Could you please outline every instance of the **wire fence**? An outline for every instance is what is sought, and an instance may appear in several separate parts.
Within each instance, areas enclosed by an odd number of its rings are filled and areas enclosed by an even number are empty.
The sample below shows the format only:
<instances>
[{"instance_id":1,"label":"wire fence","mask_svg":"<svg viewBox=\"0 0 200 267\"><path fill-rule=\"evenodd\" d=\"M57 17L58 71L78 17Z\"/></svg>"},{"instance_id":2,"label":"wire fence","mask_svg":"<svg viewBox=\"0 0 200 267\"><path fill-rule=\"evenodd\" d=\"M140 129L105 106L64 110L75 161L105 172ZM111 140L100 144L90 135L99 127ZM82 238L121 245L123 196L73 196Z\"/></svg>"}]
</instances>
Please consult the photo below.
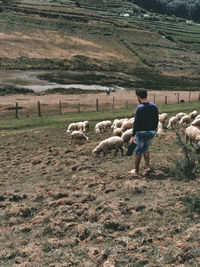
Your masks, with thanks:
<instances>
[{"instance_id":1,"label":"wire fence","mask_svg":"<svg viewBox=\"0 0 200 267\"><path fill-rule=\"evenodd\" d=\"M13 97L10 99L10 103L0 99L0 118L14 118L33 117L37 117L59 115L64 115L73 112L82 113L80 112L91 111L97 112L99 111L119 109L129 109L134 108L138 103L138 101L134 91L130 92L117 92L113 93L108 96L104 93L94 94L70 95L58 95L24 96ZM148 100L157 104L170 104L188 102L196 101L200 101L200 91L184 91L179 92L169 91L150 91L148 94Z\"/></svg>"}]
</instances>

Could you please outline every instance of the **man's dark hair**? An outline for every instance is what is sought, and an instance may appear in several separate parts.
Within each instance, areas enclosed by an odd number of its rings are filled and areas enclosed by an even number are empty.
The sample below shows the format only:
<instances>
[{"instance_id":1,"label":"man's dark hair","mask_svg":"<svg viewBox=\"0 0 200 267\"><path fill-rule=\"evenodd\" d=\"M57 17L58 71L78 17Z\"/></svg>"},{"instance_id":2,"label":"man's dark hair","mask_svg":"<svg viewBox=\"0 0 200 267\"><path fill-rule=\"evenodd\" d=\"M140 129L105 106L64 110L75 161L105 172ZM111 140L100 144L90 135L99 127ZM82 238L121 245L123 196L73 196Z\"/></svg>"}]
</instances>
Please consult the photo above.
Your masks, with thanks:
<instances>
[{"instance_id":1,"label":"man's dark hair","mask_svg":"<svg viewBox=\"0 0 200 267\"><path fill-rule=\"evenodd\" d=\"M141 98L143 99L147 97L147 90L146 89L138 88L140 89L136 89L136 95Z\"/></svg>"}]
</instances>

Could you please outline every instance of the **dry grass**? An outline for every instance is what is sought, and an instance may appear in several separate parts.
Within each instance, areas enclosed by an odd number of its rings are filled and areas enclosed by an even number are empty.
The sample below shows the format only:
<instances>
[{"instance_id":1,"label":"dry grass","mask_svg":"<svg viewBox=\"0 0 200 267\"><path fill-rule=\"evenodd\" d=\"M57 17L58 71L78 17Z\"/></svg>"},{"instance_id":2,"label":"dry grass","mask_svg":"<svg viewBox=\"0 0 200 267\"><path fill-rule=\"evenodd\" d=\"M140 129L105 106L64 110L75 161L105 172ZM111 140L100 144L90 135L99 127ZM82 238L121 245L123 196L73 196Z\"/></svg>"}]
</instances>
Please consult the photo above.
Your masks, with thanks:
<instances>
[{"instance_id":1,"label":"dry grass","mask_svg":"<svg viewBox=\"0 0 200 267\"><path fill-rule=\"evenodd\" d=\"M67 125L58 125L51 127L42 127L33 129L1 131L0 148L1 154L0 159L1 246L0 262L2 266L21 265L32 266L32 264L40 266L127 266L162 265L175 266L182 264L189 266L194 266L200 264L199 245L199 214L190 211L184 206L182 201L185 197L198 192L199 177L195 180L186 182L173 180L162 171L163 166L170 165L175 155L179 155L179 149L173 142L176 134L172 131L166 131L162 139L155 138L151 148L151 162L154 170L149 177L141 176L134 178L127 174L133 165L133 157L114 158L113 154L108 154L106 159L94 158L91 153L93 148L97 145L100 139L110 136L110 132L104 134L100 137L95 137L93 126L87 134L91 140L87 143L79 143L71 145L69 137L64 134ZM145 164L142 160L141 172Z\"/></svg>"}]
</instances>

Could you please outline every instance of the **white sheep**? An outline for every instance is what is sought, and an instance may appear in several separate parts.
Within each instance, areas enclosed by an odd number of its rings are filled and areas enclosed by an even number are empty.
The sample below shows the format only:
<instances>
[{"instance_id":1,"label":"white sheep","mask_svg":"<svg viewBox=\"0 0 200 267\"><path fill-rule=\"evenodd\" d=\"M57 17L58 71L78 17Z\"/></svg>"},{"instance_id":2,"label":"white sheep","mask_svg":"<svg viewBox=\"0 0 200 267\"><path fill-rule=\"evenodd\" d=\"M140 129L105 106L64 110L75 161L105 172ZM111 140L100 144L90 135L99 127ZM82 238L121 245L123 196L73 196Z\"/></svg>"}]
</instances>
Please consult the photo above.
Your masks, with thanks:
<instances>
[{"instance_id":1,"label":"white sheep","mask_svg":"<svg viewBox=\"0 0 200 267\"><path fill-rule=\"evenodd\" d=\"M168 114L166 113L161 113L163 114L159 114L159 122L164 124L168 116Z\"/></svg>"},{"instance_id":2,"label":"white sheep","mask_svg":"<svg viewBox=\"0 0 200 267\"><path fill-rule=\"evenodd\" d=\"M193 111L188 115L192 116L190 117L193 118L197 117L198 113L195 109L194 111Z\"/></svg>"},{"instance_id":3,"label":"white sheep","mask_svg":"<svg viewBox=\"0 0 200 267\"><path fill-rule=\"evenodd\" d=\"M111 128L112 122L109 120L105 120L107 121L103 121L104 125L105 125L105 129Z\"/></svg>"},{"instance_id":4,"label":"white sheep","mask_svg":"<svg viewBox=\"0 0 200 267\"><path fill-rule=\"evenodd\" d=\"M200 129L198 129L198 127L190 125L191 126L188 126L185 130L185 135L186 143L189 139L190 142L194 142L199 144L200 140Z\"/></svg>"},{"instance_id":5,"label":"white sheep","mask_svg":"<svg viewBox=\"0 0 200 267\"><path fill-rule=\"evenodd\" d=\"M121 136L123 132L122 129L123 128L115 128L113 131L113 135L116 136Z\"/></svg>"},{"instance_id":6,"label":"white sheep","mask_svg":"<svg viewBox=\"0 0 200 267\"><path fill-rule=\"evenodd\" d=\"M78 130L78 126L77 123L70 123L66 132L68 133L74 131L74 130Z\"/></svg>"},{"instance_id":7,"label":"white sheep","mask_svg":"<svg viewBox=\"0 0 200 267\"><path fill-rule=\"evenodd\" d=\"M123 144L123 140L122 138L117 136L113 136L113 137L108 138L100 142L93 151L92 153L96 155L100 154L102 151L104 157L106 153L112 150L115 150L115 156L120 148L121 152L121 153L123 157L123 150L122 146Z\"/></svg>"},{"instance_id":8,"label":"white sheep","mask_svg":"<svg viewBox=\"0 0 200 267\"><path fill-rule=\"evenodd\" d=\"M175 125L176 124L178 119L177 120L176 116L172 116L169 120L167 127L167 129L172 129Z\"/></svg>"},{"instance_id":9,"label":"white sheep","mask_svg":"<svg viewBox=\"0 0 200 267\"><path fill-rule=\"evenodd\" d=\"M106 129L104 121L100 122L95 125L95 133L97 134L98 133L105 132Z\"/></svg>"},{"instance_id":10,"label":"white sheep","mask_svg":"<svg viewBox=\"0 0 200 267\"><path fill-rule=\"evenodd\" d=\"M163 124L159 121L158 123L156 135L157 136L159 137L163 135Z\"/></svg>"},{"instance_id":11,"label":"white sheep","mask_svg":"<svg viewBox=\"0 0 200 267\"><path fill-rule=\"evenodd\" d=\"M133 133L133 129L129 129L127 130L122 134L121 138L123 139L124 143L128 143Z\"/></svg>"},{"instance_id":12,"label":"white sheep","mask_svg":"<svg viewBox=\"0 0 200 267\"><path fill-rule=\"evenodd\" d=\"M195 118L196 119L200 119L200 114Z\"/></svg>"},{"instance_id":13,"label":"white sheep","mask_svg":"<svg viewBox=\"0 0 200 267\"><path fill-rule=\"evenodd\" d=\"M199 118L195 118L195 120L189 125L196 126L200 126L200 116Z\"/></svg>"},{"instance_id":14,"label":"white sheep","mask_svg":"<svg viewBox=\"0 0 200 267\"><path fill-rule=\"evenodd\" d=\"M81 131L75 131L71 132L71 143L76 140L87 140L88 142L89 138Z\"/></svg>"},{"instance_id":15,"label":"white sheep","mask_svg":"<svg viewBox=\"0 0 200 267\"><path fill-rule=\"evenodd\" d=\"M121 127L122 131L123 132L124 132L129 129L132 129L133 128L134 118L132 118L127 121L125 121L123 122Z\"/></svg>"},{"instance_id":16,"label":"white sheep","mask_svg":"<svg viewBox=\"0 0 200 267\"><path fill-rule=\"evenodd\" d=\"M177 114L176 113L176 117L179 121L183 116L188 115L186 114L187 113L181 112Z\"/></svg>"},{"instance_id":17,"label":"white sheep","mask_svg":"<svg viewBox=\"0 0 200 267\"><path fill-rule=\"evenodd\" d=\"M84 130L86 130L84 131L89 130L89 121L85 121L83 122L84 126Z\"/></svg>"},{"instance_id":18,"label":"white sheep","mask_svg":"<svg viewBox=\"0 0 200 267\"><path fill-rule=\"evenodd\" d=\"M128 121L128 118L124 118L122 119L115 119L111 127L111 129L115 130L113 129L117 128L120 128L121 127L123 122L126 121Z\"/></svg>"},{"instance_id":19,"label":"white sheep","mask_svg":"<svg viewBox=\"0 0 200 267\"><path fill-rule=\"evenodd\" d=\"M184 116L180 119L179 124L182 125L187 124L191 122L191 114L189 114Z\"/></svg>"}]
</instances>

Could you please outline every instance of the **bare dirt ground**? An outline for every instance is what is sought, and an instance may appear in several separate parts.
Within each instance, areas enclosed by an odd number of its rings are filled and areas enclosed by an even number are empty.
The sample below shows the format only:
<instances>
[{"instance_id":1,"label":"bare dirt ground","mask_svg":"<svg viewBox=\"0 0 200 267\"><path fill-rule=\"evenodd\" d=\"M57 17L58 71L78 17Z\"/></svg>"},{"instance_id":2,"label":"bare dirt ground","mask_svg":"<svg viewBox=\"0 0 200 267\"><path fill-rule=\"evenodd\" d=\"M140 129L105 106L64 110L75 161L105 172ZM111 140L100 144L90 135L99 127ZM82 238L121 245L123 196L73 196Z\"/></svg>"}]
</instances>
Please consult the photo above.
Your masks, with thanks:
<instances>
[{"instance_id":1,"label":"bare dirt ground","mask_svg":"<svg viewBox=\"0 0 200 267\"><path fill-rule=\"evenodd\" d=\"M94 136L94 124L87 133L90 138L89 142L70 144L70 138L64 134L66 125L59 125L55 127L45 127L23 130L1 131L0 146L0 184L1 192L0 196L1 234L0 262L1 266L110 266L199 266L200 262L199 231L200 231L199 214L187 208L184 204L184 199L198 192L200 177L190 181L175 180L164 172L164 167L170 166L174 158L181 155L180 149L174 142L176 138L174 131L165 131L162 139L155 137L151 149L151 163L154 171L148 176L133 177L127 173L133 166L134 157L120 156L114 157L112 153L107 155L105 159L92 157L92 151L99 141L111 135L110 131L99 137ZM141 171L145 168L142 160Z\"/></svg>"}]
</instances>

